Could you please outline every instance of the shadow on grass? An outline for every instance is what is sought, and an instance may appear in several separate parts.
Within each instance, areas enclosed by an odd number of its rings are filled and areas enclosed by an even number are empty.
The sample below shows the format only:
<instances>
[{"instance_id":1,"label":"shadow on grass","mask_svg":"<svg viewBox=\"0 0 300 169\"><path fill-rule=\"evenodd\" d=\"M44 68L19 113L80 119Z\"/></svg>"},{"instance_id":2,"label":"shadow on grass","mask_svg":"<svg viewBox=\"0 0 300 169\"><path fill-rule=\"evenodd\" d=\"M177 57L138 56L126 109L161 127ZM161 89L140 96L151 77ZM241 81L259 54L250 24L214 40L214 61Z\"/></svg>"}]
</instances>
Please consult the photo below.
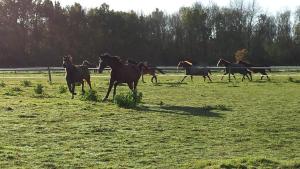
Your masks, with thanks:
<instances>
[{"instance_id":1,"label":"shadow on grass","mask_svg":"<svg viewBox=\"0 0 300 169\"><path fill-rule=\"evenodd\" d=\"M184 106L178 106L164 105L156 107L140 106L135 109L139 111L166 113L173 114L186 115L197 116L214 117L218 118L223 117L218 113L214 111L216 110L227 111L231 111L233 110L223 105L209 106L198 107Z\"/></svg>"}]
</instances>

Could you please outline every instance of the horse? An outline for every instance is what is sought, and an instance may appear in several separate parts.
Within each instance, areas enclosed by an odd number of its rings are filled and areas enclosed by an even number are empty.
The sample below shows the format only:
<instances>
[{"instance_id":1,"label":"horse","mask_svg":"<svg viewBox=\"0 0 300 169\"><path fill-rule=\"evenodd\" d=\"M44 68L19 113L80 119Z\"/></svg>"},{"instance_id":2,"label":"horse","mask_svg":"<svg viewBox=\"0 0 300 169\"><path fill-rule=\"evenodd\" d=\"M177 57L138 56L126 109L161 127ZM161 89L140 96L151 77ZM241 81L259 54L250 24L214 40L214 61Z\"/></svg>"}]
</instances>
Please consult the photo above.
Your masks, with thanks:
<instances>
[{"instance_id":1,"label":"horse","mask_svg":"<svg viewBox=\"0 0 300 169\"><path fill-rule=\"evenodd\" d=\"M265 65L259 66L251 64L247 62L241 61L239 61L238 64L241 64L245 66L251 71L254 73L260 73L261 75L261 81L265 75L269 81L270 79L267 73L266 74L266 70L270 71L271 73L271 69L270 66ZM260 68L261 67L268 67L266 68ZM258 67L259 67L259 68L255 68Z\"/></svg>"},{"instance_id":2,"label":"horse","mask_svg":"<svg viewBox=\"0 0 300 169\"><path fill-rule=\"evenodd\" d=\"M206 76L210 81L211 83L212 81L209 75L210 73L211 75L211 73L210 69L206 68L198 68L194 67L192 63L188 61L180 61L178 64L177 69L177 71L179 67L181 67L185 68L186 72L186 74L182 80L181 79L181 83L183 82L188 75L190 75L191 79L192 82L193 80L193 76L201 76L205 79L203 80L206 81Z\"/></svg>"},{"instance_id":3,"label":"horse","mask_svg":"<svg viewBox=\"0 0 300 169\"><path fill-rule=\"evenodd\" d=\"M75 94L76 96L75 90L75 86L78 82L79 83L82 85L82 93L85 93L84 88L84 80L87 82L91 90L92 88L90 78L90 73L88 68L90 64L87 60L83 61L84 62L80 65L74 65L72 62L72 57L69 55L63 57L63 67L65 68L66 72L66 79L67 85L69 90L72 95L72 100L74 97Z\"/></svg>"},{"instance_id":4,"label":"horse","mask_svg":"<svg viewBox=\"0 0 300 169\"><path fill-rule=\"evenodd\" d=\"M127 83L128 87L134 92L136 92L137 88L138 82L140 78L142 70L142 67L144 67L143 63L134 64L128 63L129 64L124 64L120 58L120 57L116 56L112 56L108 53L105 53L99 56L99 62L98 73L102 73L104 69L105 68L109 66L111 69L109 87L106 95L103 100L103 102L107 100L111 90L113 86L114 87L113 96L113 100L114 98L116 93L116 89L119 84L123 83Z\"/></svg>"},{"instance_id":5,"label":"horse","mask_svg":"<svg viewBox=\"0 0 300 169\"><path fill-rule=\"evenodd\" d=\"M162 74L165 74L162 70L156 67L152 67L151 65L151 67L144 63L143 62L144 66L143 65L141 75L142 77L142 82L145 83L147 83L144 80L144 75L147 75L148 74L152 76L151 81L153 84L155 79L155 83L157 83L157 79L156 72L158 72ZM128 59L127 62L133 64L138 64L138 62Z\"/></svg>"},{"instance_id":6,"label":"horse","mask_svg":"<svg viewBox=\"0 0 300 169\"><path fill-rule=\"evenodd\" d=\"M222 65L226 67L225 70L225 72L222 77L221 80L223 80L223 77L228 74L232 74L235 79L234 73L239 73L243 75L242 82L245 78L245 76L247 77L249 81L252 81L252 75L250 71L245 66L241 64L238 64L232 63L223 59L219 59L218 64L217 62L217 66L218 68L221 64ZM249 77L248 75L249 73Z\"/></svg>"}]
</instances>

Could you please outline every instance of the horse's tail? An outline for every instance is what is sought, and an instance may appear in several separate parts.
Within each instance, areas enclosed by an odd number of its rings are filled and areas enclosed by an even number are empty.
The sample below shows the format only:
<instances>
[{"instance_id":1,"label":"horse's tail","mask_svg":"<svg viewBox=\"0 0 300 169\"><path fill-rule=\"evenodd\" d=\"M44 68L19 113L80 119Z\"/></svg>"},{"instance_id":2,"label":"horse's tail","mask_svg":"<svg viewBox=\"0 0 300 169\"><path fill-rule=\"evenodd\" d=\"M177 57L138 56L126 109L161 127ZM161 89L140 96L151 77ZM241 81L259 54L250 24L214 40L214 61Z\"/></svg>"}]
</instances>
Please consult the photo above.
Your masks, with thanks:
<instances>
[{"instance_id":1,"label":"horse's tail","mask_svg":"<svg viewBox=\"0 0 300 169\"><path fill-rule=\"evenodd\" d=\"M156 67L154 69L158 71L159 73L164 74L166 73L162 71L163 70Z\"/></svg>"},{"instance_id":2,"label":"horse's tail","mask_svg":"<svg viewBox=\"0 0 300 169\"><path fill-rule=\"evenodd\" d=\"M82 64L82 66L93 67L95 66L89 62L90 61L84 60Z\"/></svg>"}]
</instances>

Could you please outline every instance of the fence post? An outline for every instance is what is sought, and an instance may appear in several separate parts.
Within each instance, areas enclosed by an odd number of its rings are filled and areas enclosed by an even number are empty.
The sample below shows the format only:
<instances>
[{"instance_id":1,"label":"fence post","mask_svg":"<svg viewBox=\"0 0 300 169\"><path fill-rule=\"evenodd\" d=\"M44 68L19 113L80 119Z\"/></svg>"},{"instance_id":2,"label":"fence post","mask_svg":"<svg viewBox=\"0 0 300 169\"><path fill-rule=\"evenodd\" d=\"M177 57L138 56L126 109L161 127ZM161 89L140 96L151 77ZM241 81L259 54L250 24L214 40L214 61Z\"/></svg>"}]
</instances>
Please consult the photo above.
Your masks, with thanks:
<instances>
[{"instance_id":1,"label":"fence post","mask_svg":"<svg viewBox=\"0 0 300 169\"><path fill-rule=\"evenodd\" d=\"M48 71L49 83L52 84L52 79L51 74L50 67L48 67Z\"/></svg>"},{"instance_id":2,"label":"fence post","mask_svg":"<svg viewBox=\"0 0 300 169\"><path fill-rule=\"evenodd\" d=\"M228 77L229 76L228 80L229 78L229 82L231 82L231 66L227 67L229 68L229 72L228 75L229 73Z\"/></svg>"}]
</instances>

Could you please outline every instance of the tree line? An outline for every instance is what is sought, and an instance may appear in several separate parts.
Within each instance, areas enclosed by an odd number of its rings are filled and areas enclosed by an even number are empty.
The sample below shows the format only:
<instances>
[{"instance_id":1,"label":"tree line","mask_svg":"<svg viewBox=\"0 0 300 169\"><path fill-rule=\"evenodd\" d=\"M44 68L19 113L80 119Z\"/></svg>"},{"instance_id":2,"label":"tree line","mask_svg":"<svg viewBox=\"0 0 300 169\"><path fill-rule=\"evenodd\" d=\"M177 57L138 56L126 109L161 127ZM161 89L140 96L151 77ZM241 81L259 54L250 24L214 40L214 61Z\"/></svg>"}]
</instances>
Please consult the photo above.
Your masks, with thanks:
<instances>
[{"instance_id":1,"label":"tree line","mask_svg":"<svg viewBox=\"0 0 300 169\"><path fill-rule=\"evenodd\" d=\"M235 52L242 49L247 49L247 61L272 65L299 65L300 61L300 7L294 12L288 10L274 14L263 13L254 0L250 2L242 0L233 0L228 7L220 7L216 4L204 5L200 3L196 3L190 7L181 7L177 13L168 14L158 9L149 14L143 14L132 11L126 12L114 11L105 3L98 7L85 9L78 3L63 8L59 2L50 0L0 0L0 67L49 66L60 66L64 55L71 54L77 64L86 59L94 63L98 63L98 56L105 52L139 61L146 61L154 65L176 65L180 59L186 59L201 65L215 65L219 57L233 61Z\"/></svg>"}]
</instances>

